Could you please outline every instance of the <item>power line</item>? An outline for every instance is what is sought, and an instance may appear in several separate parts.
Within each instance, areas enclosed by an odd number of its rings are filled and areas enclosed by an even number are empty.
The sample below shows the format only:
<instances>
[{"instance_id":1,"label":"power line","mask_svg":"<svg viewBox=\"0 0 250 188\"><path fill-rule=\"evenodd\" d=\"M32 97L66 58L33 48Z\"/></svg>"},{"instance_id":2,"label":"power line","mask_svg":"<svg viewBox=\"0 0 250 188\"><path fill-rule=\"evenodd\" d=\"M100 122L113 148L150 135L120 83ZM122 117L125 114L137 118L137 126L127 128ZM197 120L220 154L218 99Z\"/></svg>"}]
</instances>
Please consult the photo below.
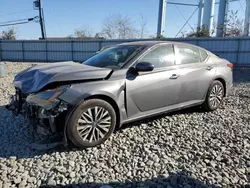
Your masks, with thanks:
<instances>
[{"instance_id":1,"label":"power line","mask_svg":"<svg viewBox=\"0 0 250 188\"><path fill-rule=\"evenodd\" d=\"M24 24L28 23L32 21L37 21L35 20L39 17L36 16L36 17L24 19L21 19L20 18L19 22L15 21L14 23L14 21L4 22L6 24L0 23L1 24L0 27L8 26L13 25L17 25ZM21 23L20 21L21 20ZM24 21L25 20L27 21Z\"/></svg>"},{"instance_id":2,"label":"power line","mask_svg":"<svg viewBox=\"0 0 250 188\"><path fill-rule=\"evenodd\" d=\"M15 20L10 21L0 22L0 24L6 24L16 22L18 22L30 19L31 18L27 18L23 19Z\"/></svg>"},{"instance_id":3,"label":"power line","mask_svg":"<svg viewBox=\"0 0 250 188\"><path fill-rule=\"evenodd\" d=\"M27 22L21 22L17 23L7 24L0 25L0 27L8 26L13 25L17 25L29 23L29 21L25 21Z\"/></svg>"}]
</instances>

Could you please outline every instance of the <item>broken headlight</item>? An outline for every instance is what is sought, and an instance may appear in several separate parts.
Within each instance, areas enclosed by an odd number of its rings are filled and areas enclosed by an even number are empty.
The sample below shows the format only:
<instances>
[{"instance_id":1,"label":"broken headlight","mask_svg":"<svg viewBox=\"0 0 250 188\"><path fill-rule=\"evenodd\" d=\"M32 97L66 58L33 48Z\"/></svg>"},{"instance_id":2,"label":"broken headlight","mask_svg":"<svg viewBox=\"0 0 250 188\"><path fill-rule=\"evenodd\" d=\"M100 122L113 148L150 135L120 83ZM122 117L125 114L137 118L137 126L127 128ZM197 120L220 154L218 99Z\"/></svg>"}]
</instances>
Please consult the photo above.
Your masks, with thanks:
<instances>
[{"instance_id":1,"label":"broken headlight","mask_svg":"<svg viewBox=\"0 0 250 188\"><path fill-rule=\"evenodd\" d=\"M36 105L46 109L51 109L57 105L60 101L59 99L56 99L70 87L68 86L66 87L61 87L56 89L43 91L36 94L31 94L27 96L26 102L29 104Z\"/></svg>"}]
</instances>

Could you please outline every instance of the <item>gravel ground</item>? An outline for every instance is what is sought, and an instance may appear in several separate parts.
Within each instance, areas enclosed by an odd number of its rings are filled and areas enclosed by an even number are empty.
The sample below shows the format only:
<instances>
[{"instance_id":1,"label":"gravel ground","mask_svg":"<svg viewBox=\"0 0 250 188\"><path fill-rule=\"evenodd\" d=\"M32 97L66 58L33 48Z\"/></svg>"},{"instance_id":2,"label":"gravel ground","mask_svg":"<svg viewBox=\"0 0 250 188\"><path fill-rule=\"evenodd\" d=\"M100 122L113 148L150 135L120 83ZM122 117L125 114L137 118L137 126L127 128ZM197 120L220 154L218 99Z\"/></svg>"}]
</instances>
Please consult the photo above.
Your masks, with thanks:
<instances>
[{"instance_id":1,"label":"gravel ground","mask_svg":"<svg viewBox=\"0 0 250 188\"><path fill-rule=\"evenodd\" d=\"M217 110L213 112L204 112L198 108L187 109L180 112L164 115L127 125L122 129L113 134L111 138L99 147L85 150L69 151L60 149L43 152L34 151L30 147L32 140L28 133L28 127L22 117L12 117L11 113L0 107L0 187L48 187L64 186L69 187L100 187L105 184L114 187L214 187L250 187L250 100L250 69L236 69L235 74L235 81L244 83L234 85L229 97L224 100L224 104ZM14 74L31 65L23 63L5 63L9 75L0 79L0 106L7 104L9 94L14 92L11 84Z\"/></svg>"}]
</instances>

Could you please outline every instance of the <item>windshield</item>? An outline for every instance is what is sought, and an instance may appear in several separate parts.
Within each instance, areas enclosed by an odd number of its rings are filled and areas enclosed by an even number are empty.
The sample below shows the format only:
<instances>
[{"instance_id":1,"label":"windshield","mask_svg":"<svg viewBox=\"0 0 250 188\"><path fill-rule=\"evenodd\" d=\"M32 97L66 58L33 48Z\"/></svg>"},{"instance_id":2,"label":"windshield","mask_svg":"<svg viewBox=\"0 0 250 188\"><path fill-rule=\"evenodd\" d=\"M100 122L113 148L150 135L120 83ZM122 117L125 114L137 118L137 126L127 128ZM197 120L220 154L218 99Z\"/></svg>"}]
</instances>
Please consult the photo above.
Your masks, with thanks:
<instances>
[{"instance_id":1,"label":"windshield","mask_svg":"<svg viewBox=\"0 0 250 188\"><path fill-rule=\"evenodd\" d=\"M111 47L95 55L84 62L82 63L84 64L97 67L101 67L116 68L120 68L130 59L136 55L140 52L145 48L145 46L135 45L123 45L119 46Z\"/></svg>"}]
</instances>

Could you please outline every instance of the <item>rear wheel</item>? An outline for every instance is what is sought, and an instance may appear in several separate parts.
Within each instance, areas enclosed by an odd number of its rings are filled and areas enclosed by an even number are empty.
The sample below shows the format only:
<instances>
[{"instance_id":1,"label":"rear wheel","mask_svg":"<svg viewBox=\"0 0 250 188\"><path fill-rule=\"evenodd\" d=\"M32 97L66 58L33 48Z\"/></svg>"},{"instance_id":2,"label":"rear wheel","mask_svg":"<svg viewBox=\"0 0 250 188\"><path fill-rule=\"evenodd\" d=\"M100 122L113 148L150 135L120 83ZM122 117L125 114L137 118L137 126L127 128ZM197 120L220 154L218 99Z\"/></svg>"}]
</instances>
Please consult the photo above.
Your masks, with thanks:
<instances>
[{"instance_id":1,"label":"rear wheel","mask_svg":"<svg viewBox=\"0 0 250 188\"><path fill-rule=\"evenodd\" d=\"M102 143L109 138L109 137L113 132L115 128L116 122L116 115L114 110L112 106L107 102L103 100L99 99L91 99L83 102L73 113L69 119L67 126L67 131L69 139L78 147L81 148L94 147Z\"/></svg>"},{"instance_id":2,"label":"rear wheel","mask_svg":"<svg viewBox=\"0 0 250 188\"><path fill-rule=\"evenodd\" d=\"M215 79L211 85L208 90L208 91L205 102L204 101L203 106L206 110L211 111L212 111L218 108L220 105L223 99L224 95L224 87L222 83L220 81L216 80Z\"/></svg>"}]
</instances>

